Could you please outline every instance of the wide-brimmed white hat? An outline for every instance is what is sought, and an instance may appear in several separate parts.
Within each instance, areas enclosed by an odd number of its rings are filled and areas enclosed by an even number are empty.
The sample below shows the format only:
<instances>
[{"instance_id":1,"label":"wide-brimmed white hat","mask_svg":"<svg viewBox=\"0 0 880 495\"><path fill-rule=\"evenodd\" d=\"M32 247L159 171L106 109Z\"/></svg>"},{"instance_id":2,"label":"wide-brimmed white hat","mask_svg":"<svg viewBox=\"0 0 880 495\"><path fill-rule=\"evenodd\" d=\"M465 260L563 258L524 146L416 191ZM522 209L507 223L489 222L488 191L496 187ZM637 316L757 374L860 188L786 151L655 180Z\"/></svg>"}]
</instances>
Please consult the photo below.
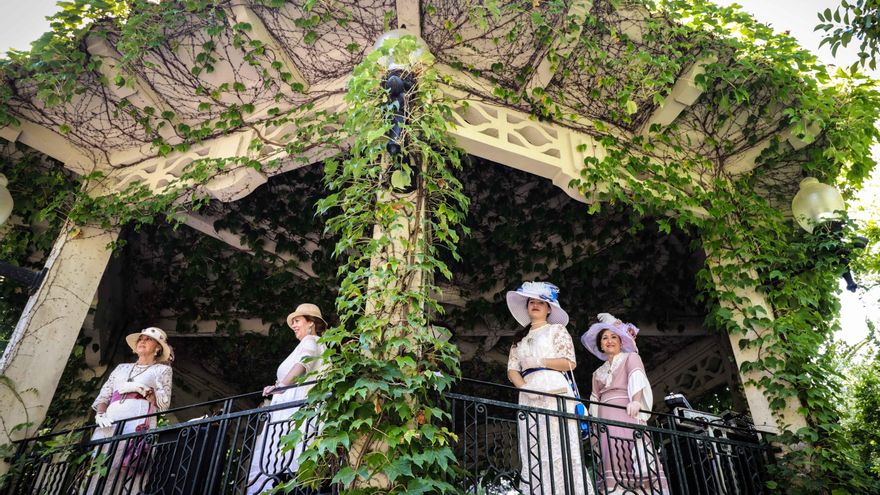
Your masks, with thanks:
<instances>
[{"instance_id":1,"label":"wide-brimmed white hat","mask_svg":"<svg viewBox=\"0 0 880 495\"><path fill-rule=\"evenodd\" d=\"M157 327L148 327L138 332L127 335L125 340L132 350L136 352L137 348L137 341L141 335L146 335L159 343L163 350L162 354L157 360L157 362L166 362L172 359L172 350L170 346L167 342L167 335L163 330Z\"/></svg>"},{"instance_id":2,"label":"wide-brimmed white hat","mask_svg":"<svg viewBox=\"0 0 880 495\"><path fill-rule=\"evenodd\" d=\"M631 325L618 320L614 323L604 322L600 322L592 325L581 337L582 344L595 356L604 361L608 361L608 356L600 350L596 343L597 336L604 330L609 330L616 334L620 339L622 352L638 352L635 342L628 332L628 326Z\"/></svg>"},{"instance_id":3,"label":"wide-brimmed white hat","mask_svg":"<svg viewBox=\"0 0 880 495\"><path fill-rule=\"evenodd\" d=\"M288 326L292 328L293 319L298 316L307 316L321 320L327 326L327 322L324 319L318 306L311 303L305 303L298 305L294 312L290 313L286 319Z\"/></svg>"},{"instance_id":4,"label":"wide-brimmed white hat","mask_svg":"<svg viewBox=\"0 0 880 495\"><path fill-rule=\"evenodd\" d=\"M531 320L529 317L527 304L529 299L536 299L548 303L551 307L550 313L547 318L547 323L565 325L569 322L569 317L565 310L562 309L558 301L559 288L551 283L545 282L524 282L521 287L513 291L508 291L506 295L506 299L509 310L518 323L523 326L530 324Z\"/></svg>"}]
</instances>

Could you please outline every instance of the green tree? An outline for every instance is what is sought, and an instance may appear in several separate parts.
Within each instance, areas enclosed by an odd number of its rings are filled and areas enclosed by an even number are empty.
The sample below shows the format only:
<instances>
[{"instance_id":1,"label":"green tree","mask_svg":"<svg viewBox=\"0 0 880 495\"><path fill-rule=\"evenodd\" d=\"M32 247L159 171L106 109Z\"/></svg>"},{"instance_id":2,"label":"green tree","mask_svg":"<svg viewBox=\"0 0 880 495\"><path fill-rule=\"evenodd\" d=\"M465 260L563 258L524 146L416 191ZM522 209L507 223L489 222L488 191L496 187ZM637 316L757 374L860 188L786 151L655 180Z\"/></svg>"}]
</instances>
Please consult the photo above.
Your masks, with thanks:
<instances>
[{"instance_id":1,"label":"green tree","mask_svg":"<svg viewBox=\"0 0 880 495\"><path fill-rule=\"evenodd\" d=\"M855 71L859 67L868 67L873 70L877 68L877 55L880 48L880 1L876 0L856 0L852 1L842 0L841 5L832 11L829 7L818 14L820 22L814 29L827 33L819 45L829 44L834 56L840 47L847 47L855 38L859 43L858 60L852 64L851 70Z\"/></svg>"},{"instance_id":2,"label":"green tree","mask_svg":"<svg viewBox=\"0 0 880 495\"><path fill-rule=\"evenodd\" d=\"M853 368L850 372L852 383L848 400L850 415L844 421L851 443L858 455L861 465L874 476L880 478L880 416L878 412L880 408L880 352L874 352L873 357L864 363Z\"/></svg>"}]
</instances>

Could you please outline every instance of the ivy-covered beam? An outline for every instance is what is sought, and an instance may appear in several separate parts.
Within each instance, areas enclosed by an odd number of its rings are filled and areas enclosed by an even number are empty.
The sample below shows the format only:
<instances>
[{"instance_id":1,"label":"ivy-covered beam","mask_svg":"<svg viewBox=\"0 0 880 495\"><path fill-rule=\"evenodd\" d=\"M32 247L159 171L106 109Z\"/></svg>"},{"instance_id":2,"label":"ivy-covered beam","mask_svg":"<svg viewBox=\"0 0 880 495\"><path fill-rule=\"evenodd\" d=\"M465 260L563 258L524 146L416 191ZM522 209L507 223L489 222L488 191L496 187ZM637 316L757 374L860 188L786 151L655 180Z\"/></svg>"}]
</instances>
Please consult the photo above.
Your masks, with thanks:
<instances>
[{"instance_id":1,"label":"ivy-covered beam","mask_svg":"<svg viewBox=\"0 0 880 495\"><path fill-rule=\"evenodd\" d=\"M676 81L670 93L641 126L636 134L646 136L653 128L655 132L669 125L688 107L694 104L703 92L705 87L697 81L705 73L705 65L717 62L717 57L709 55L694 62Z\"/></svg>"},{"instance_id":2,"label":"ivy-covered beam","mask_svg":"<svg viewBox=\"0 0 880 495\"><path fill-rule=\"evenodd\" d=\"M72 143L56 130L53 130L19 117L16 123L0 128L0 136L10 142L19 142L31 148L57 160L62 163L72 172L82 175L92 172L96 167L99 157L93 156L91 150L86 151Z\"/></svg>"},{"instance_id":3,"label":"ivy-covered beam","mask_svg":"<svg viewBox=\"0 0 880 495\"><path fill-rule=\"evenodd\" d=\"M304 279L317 277L309 259L303 260L289 253L277 252L277 241L261 237L253 241L246 241L239 235L224 229L217 230L216 226L219 219L193 212L188 212L182 215L182 223L202 233L219 240L225 243L235 250L255 255L253 244L259 244L260 250L275 256L277 265L291 271L299 277ZM312 240L304 239L305 248L308 252L312 252L318 247Z\"/></svg>"},{"instance_id":4,"label":"ivy-covered beam","mask_svg":"<svg viewBox=\"0 0 880 495\"><path fill-rule=\"evenodd\" d=\"M175 116L174 107L146 81L137 75L120 70L122 56L111 44L105 34L92 34L86 38L86 48L92 59L98 61L96 70L105 77L102 84L122 101L130 103L136 107L145 115L152 115L157 118L153 124L158 134L167 142L176 144L181 140L173 128L181 122Z\"/></svg>"},{"instance_id":5,"label":"ivy-covered beam","mask_svg":"<svg viewBox=\"0 0 880 495\"><path fill-rule=\"evenodd\" d=\"M592 0L576 0L571 3L561 21L570 25L568 28L560 30L560 36L553 38L545 54L535 66L531 75L523 86L523 90L529 95L537 88L545 88L550 82L564 59L570 55L578 43L588 15L593 5Z\"/></svg>"},{"instance_id":6,"label":"ivy-covered beam","mask_svg":"<svg viewBox=\"0 0 880 495\"><path fill-rule=\"evenodd\" d=\"M267 76L277 74L287 85L284 91L295 88L297 92L304 93L309 91L309 81L305 78L296 64L287 53L284 45L272 34L258 14L242 0L236 0L231 2L228 8L231 21L235 23L233 27L248 33L252 41L251 43L261 54L267 52L272 54L274 61L263 56L255 57L256 62L264 69Z\"/></svg>"}]
</instances>

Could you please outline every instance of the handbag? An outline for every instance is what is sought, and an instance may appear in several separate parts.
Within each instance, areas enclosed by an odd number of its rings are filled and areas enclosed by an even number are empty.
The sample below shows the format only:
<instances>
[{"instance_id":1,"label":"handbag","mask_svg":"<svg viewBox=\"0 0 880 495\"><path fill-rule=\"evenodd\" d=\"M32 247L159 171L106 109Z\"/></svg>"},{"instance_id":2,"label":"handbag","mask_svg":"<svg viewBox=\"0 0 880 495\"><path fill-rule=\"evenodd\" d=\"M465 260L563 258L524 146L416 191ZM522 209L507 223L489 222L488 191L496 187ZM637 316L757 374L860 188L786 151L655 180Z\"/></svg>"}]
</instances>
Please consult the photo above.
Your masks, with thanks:
<instances>
[{"instance_id":1,"label":"handbag","mask_svg":"<svg viewBox=\"0 0 880 495\"><path fill-rule=\"evenodd\" d=\"M587 416L585 405L579 400L581 399L577 385L573 375L573 372L570 368L567 372L563 373L569 383L569 385L574 395L574 398L578 400L575 407L575 413L579 416ZM579 420L578 425L582 439L585 440L589 438L589 422L585 420Z\"/></svg>"}]
</instances>

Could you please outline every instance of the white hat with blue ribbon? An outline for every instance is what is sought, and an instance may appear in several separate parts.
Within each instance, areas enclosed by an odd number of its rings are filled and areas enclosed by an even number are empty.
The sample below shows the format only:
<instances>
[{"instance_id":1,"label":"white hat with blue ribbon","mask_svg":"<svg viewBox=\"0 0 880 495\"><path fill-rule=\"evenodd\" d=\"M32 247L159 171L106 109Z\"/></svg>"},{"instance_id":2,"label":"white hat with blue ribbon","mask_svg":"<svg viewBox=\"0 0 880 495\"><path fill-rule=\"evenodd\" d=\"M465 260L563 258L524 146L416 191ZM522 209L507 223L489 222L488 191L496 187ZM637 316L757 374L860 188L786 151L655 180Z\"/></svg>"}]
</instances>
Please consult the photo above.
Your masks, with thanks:
<instances>
[{"instance_id":1,"label":"white hat with blue ribbon","mask_svg":"<svg viewBox=\"0 0 880 495\"><path fill-rule=\"evenodd\" d=\"M550 305L550 313L546 321L551 324L567 325L569 317L565 310L562 309L558 301L559 288L552 283L544 282L524 282L521 287L513 291L508 291L506 295L507 304L511 313L518 323L523 326L530 324L532 320L529 318L527 305L529 299L537 299L545 302Z\"/></svg>"}]
</instances>

